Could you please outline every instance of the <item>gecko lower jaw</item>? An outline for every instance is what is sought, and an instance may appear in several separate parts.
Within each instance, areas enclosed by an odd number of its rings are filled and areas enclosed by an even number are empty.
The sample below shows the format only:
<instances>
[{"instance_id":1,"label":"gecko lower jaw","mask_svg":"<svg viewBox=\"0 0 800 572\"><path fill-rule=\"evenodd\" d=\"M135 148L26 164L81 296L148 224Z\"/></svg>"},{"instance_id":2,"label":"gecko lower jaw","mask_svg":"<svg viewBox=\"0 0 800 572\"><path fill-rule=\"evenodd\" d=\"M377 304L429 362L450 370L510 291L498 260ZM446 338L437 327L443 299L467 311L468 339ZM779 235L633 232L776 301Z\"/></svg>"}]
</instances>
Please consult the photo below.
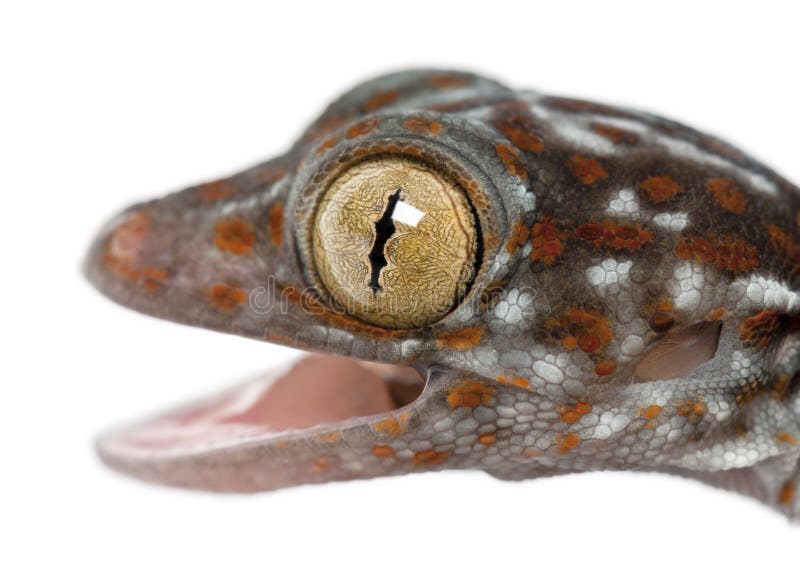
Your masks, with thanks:
<instances>
[{"instance_id":1,"label":"gecko lower jaw","mask_svg":"<svg viewBox=\"0 0 800 572\"><path fill-rule=\"evenodd\" d=\"M104 461L127 472L126 467L137 460L183 456L195 451L233 447L247 443L303 439L313 435L332 434L354 425L370 424L392 412L411 407L422 394L426 385L427 371L423 365L408 366L364 361L336 355L307 353L283 372L273 372L207 398L107 433L98 440L97 448Z\"/></svg>"}]
</instances>

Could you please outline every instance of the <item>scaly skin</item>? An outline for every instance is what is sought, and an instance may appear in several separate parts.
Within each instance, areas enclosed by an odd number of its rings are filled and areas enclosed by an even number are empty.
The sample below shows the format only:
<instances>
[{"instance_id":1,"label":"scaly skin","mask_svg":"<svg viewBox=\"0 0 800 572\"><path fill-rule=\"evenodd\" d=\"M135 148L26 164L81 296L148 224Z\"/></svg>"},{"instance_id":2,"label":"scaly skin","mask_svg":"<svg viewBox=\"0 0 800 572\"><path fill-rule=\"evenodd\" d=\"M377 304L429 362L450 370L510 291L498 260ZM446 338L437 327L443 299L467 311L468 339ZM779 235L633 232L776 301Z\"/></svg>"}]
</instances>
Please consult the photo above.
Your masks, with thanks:
<instances>
[{"instance_id":1,"label":"scaly skin","mask_svg":"<svg viewBox=\"0 0 800 572\"><path fill-rule=\"evenodd\" d=\"M132 207L111 222L92 247L85 269L91 281L107 296L147 314L276 343L390 364L413 364L428 373L423 395L401 408L294 431L241 430L199 444L151 449L135 427L106 437L99 443L102 456L113 466L140 477L169 484L217 490L266 490L290 485L444 469L481 468L503 479L518 479L596 469L660 471L685 475L751 495L795 518L800 514L800 405L798 307L800 196L795 186L728 144L666 119L640 112L510 89L482 77L458 72L412 71L382 76L357 87L332 104L287 153L233 176ZM315 204L334 173L375 153L409 156L442 170L465 190L480 222L482 260L465 300L441 320L422 329L397 331L371 326L331 308L312 266L310 240ZM659 363L649 352L667 352Z\"/></svg>"}]
</instances>

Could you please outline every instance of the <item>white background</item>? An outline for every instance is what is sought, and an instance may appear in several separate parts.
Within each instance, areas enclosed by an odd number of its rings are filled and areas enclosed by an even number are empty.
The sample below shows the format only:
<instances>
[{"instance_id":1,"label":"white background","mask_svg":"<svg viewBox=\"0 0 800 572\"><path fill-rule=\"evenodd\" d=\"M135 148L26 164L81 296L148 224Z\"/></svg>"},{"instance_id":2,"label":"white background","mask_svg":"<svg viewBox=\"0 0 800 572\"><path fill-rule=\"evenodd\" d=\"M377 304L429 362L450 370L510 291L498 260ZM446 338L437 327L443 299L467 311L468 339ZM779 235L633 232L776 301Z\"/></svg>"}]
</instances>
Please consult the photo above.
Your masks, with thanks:
<instances>
[{"instance_id":1,"label":"white background","mask_svg":"<svg viewBox=\"0 0 800 572\"><path fill-rule=\"evenodd\" d=\"M112 2L6 3L0 10L0 220L2 332L0 422L0 569L5 570L444 570L452 569L737 570L798 569L800 529L752 501L675 478L609 473L510 484L476 473L443 473L294 489L254 496L218 496L158 488L125 479L103 468L92 454L91 440L103 428L258 372L294 354L276 346L160 322L115 306L94 292L78 274L83 251L100 224L125 204L235 171L282 150L333 96L370 75L413 65L459 66L488 74L512 85L642 107L708 130L746 148L794 181L800 181L798 10L771 3L648 3L454 3L449 9L435 2L307 3L130 3L126 9Z\"/></svg>"}]
</instances>

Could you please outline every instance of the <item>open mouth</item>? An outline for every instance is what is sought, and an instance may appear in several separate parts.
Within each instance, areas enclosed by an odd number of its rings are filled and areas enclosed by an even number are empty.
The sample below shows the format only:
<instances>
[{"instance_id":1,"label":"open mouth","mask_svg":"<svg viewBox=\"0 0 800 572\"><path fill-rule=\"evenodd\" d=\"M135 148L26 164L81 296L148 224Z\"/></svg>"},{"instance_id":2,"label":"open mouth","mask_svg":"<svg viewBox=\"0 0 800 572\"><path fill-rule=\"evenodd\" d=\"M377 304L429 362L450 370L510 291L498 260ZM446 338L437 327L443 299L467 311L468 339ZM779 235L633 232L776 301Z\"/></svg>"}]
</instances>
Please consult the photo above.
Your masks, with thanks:
<instances>
[{"instance_id":1,"label":"open mouth","mask_svg":"<svg viewBox=\"0 0 800 572\"><path fill-rule=\"evenodd\" d=\"M284 374L250 383L107 434L98 441L99 453L110 466L143 479L179 486L212 490L269 490L285 486L431 470L432 466L474 465L473 458L455 459L456 444L465 453L479 437L476 419L434 434L463 403L473 404L462 411L491 402L495 390L480 382L466 380L462 369L432 366L429 373L400 363L438 363L437 351L460 352L478 345L485 330L454 315L455 308L480 301L478 277L491 250L501 249L502 239L489 240L480 225L500 231L506 223L490 206L500 200L487 172L462 161L460 133L473 133L459 122L454 135L427 142L392 120L398 136L370 135L380 121L370 118L367 132L341 130L342 140L331 146L299 147L238 174L129 207L101 229L84 263L87 277L107 297L142 313L204 328L346 357L308 355ZM456 383L467 395L448 393ZM487 435L479 446L491 446L493 437ZM380 364L363 362L354 358L388 362Z\"/></svg>"},{"instance_id":2,"label":"open mouth","mask_svg":"<svg viewBox=\"0 0 800 572\"><path fill-rule=\"evenodd\" d=\"M165 458L228 448L242 444L301 440L311 435L335 434L348 427L376 422L393 412L400 412L419 398L425 387L424 373L421 368L361 361L347 357L317 354L307 354L291 365L288 371L256 379L215 395L110 433L100 439L98 446L101 456L113 465L144 459Z\"/></svg>"}]
</instances>

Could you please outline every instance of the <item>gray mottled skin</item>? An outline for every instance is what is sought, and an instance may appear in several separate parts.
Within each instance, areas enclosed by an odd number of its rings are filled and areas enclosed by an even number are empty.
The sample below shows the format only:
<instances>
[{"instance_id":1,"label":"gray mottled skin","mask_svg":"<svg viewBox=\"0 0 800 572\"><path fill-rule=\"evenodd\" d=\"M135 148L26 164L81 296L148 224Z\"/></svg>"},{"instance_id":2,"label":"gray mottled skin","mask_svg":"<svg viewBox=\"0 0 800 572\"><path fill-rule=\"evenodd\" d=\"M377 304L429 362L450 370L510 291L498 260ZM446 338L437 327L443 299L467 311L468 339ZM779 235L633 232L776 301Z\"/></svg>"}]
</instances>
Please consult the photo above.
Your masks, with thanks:
<instances>
[{"instance_id":1,"label":"gray mottled skin","mask_svg":"<svg viewBox=\"0 0 800 572\"><path fill-rule=\"evenodd\" d=\"M95 242L87 262L87 276L103 293L129 307L168 319L306 349L393 364L413 364L428 373L421 397L395 411L288 432L236 428L207 442L151 450L132 428L104 437L99 448L107 463L141 478L195 488L243 491L435 469L480 468L507 480L600 469L643 470L676 473L749 494L795 518L799 513L800 406L798 313L798 189L766 167L720 141L668 120L641 112L511 90L486 78L455 72L411 71L381 77L358 86L333 103L287 153L226 179L131 207L111 222ZM336 172L375 153L411 155L442 170L462 184L479 217L483 250L481 264L466 299L441 321L418 331L386 331L328 309L325 294L297 294L318 285L308 248L315 202ZM710 354L681 376L642 374L647 355L687 332L687 351L667 355L677 365L697 342L687 327L716 323ZM219 229L234 220L233 236Z\"/></svg>"}]
</instances>

